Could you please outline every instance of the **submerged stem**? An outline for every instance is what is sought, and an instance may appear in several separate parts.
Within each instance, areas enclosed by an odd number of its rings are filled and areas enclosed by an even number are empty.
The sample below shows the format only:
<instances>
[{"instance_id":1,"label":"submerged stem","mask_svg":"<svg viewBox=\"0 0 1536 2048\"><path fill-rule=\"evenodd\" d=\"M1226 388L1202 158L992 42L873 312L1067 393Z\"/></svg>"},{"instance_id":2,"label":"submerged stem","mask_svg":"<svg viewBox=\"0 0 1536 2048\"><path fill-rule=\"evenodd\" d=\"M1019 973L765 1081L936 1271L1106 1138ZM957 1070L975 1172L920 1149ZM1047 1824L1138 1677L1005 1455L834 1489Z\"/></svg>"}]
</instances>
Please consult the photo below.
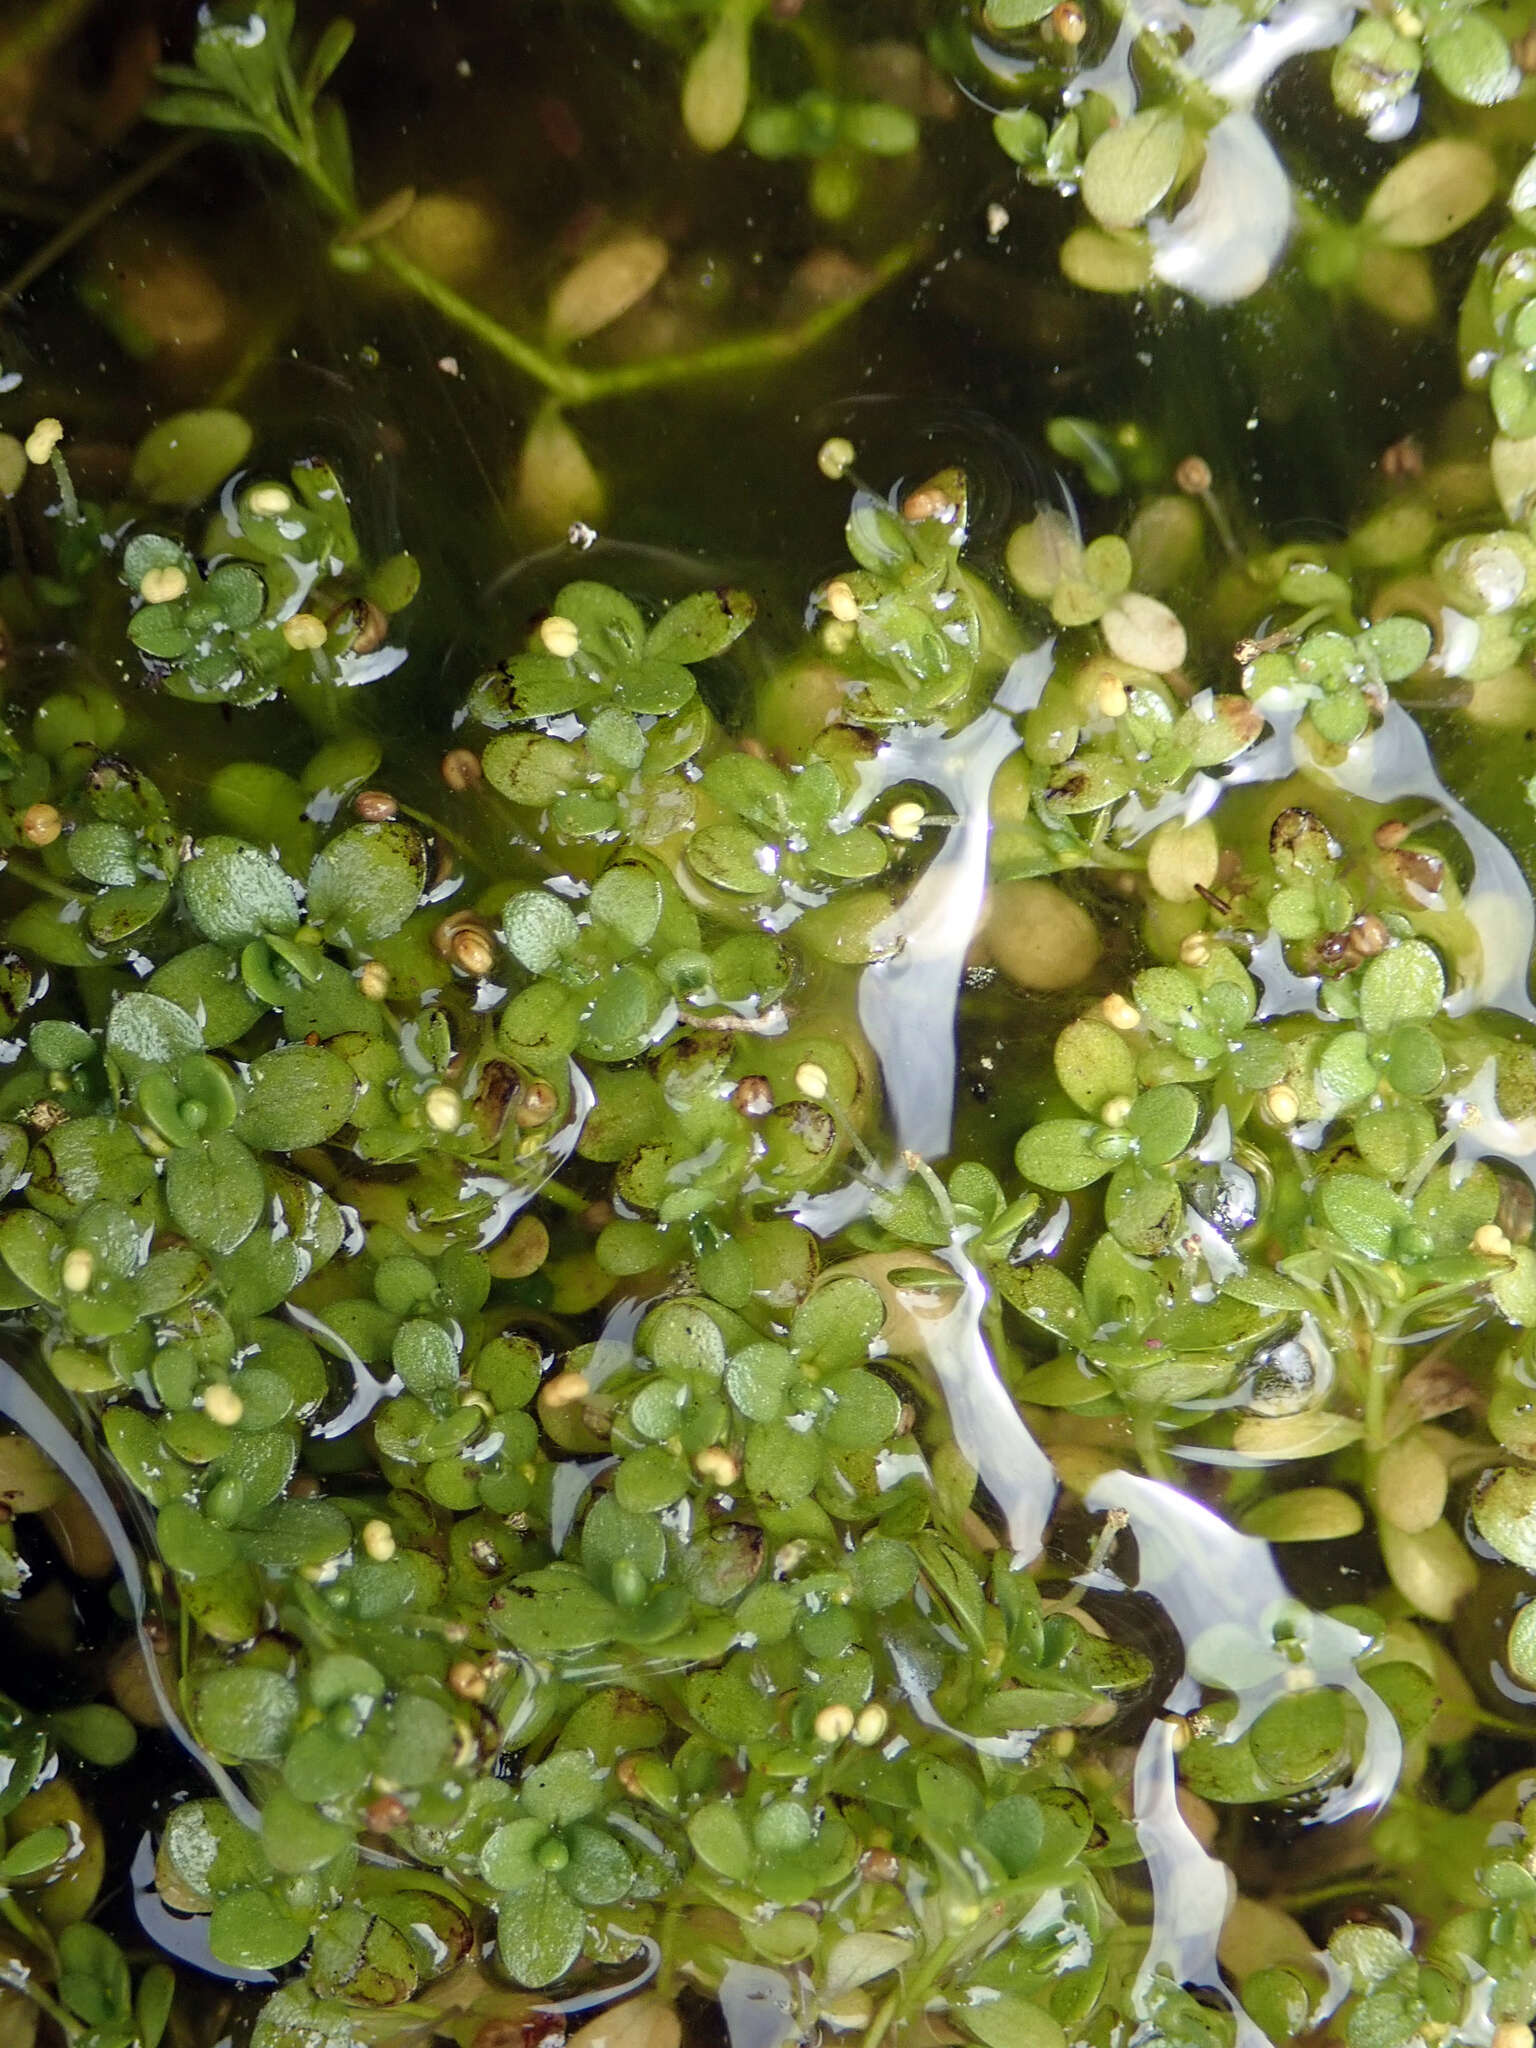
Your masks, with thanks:
<instances>
[{"instance_id":1,"label":"submerged stem","mask_svg":"<svg viewBox=\"0 0 1536 2048\"><path fill-rule=\"evenodd\" d=\"M0 307L10 305L111 214L164 174L172 165L199 145L203 138L193 130L178 134L129 172L118 178L76 213L0 286ZM5 62L0 56L0 71Z\"/></svg>"},{"instance_id":2,"label":"submerged stem","mask_svg":"<svg viewBox=\"0 0 1536 2048\"><path fill-rule=\"evenodd\" d=\"M823 340L914 261L916 244L900 244L877 261L863 285L788 328L767 330L606 369L589 369L552 357L393 246L385 236L370 242L371 253L381 266L445 318L570 408L706 377L765 368L795 357ZM304 176L312 191L344 230L356 230L362 218L352 202L324 172L310 148L297 135L272 136L273 143Z\"/></svg>"}]
</instances>

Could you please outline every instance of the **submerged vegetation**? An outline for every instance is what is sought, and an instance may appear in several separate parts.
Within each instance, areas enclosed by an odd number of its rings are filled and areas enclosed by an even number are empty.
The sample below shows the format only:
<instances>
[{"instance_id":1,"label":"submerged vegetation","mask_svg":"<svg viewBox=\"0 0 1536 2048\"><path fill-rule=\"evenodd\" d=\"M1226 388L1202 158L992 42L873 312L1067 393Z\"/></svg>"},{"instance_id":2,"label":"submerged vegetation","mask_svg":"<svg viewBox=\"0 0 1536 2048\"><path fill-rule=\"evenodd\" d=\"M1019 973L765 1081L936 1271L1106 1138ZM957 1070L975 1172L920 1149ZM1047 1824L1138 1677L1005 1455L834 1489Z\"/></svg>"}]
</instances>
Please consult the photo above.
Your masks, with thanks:
<instances>
[{"instance_id":1,"label":"submerged vegetation","mask_svg":"<svg viewBox=\"0 0 1536 2048\"><path fill-rule=\"evenodd\" d=\"M918 2048L1246 2048L1314 2036L1358 2048L1529 2048L1536 2005L1536 1195L1530 802L1536 720L1536 137L1520 8L1039 4L828 7L640 0L551 14L664 84L667 151L764 179L790 275L733 296L713 258L680 282L659 219L605 220L497 298L494 215L482 198L375 185L335 95L374 37L263 1L201 11L144 110L174 128L22 260L4 340L0 1026L0 1573L12 1659L0 1717L0 2020L7 2048L385 2043L776 2048L819 2037ZM1155 382L1144 420L1060 370L1038 437L1071 471L1013 476L962 417L886 467L879 410L829 399L783 456L845 520L837 557L788 575L613 542L597 522L676 538L646 493L593 454L617 413L660 464L666 407L703 392L740 463L797 379L894 293L938 288L922 193L978 133L988 247L1039 230L1031 287L1071 347L1126 300ZM368 321L423 320L445 385L475 359L517 421L498 516L533 554L462 613L451 506L381 505L384 457L285 397L287 310L244 335L217 281L174 243L136 253L115 216L193 151L319 226L330 289ZM1215 392L1176 389L1196 329L1230 372L1361 318L1389 325L1416 373L1376 479L1322 542L1240 499ZM28 299L72 263L66 333L86 320L163 379L140 431L55 372ZM48 0L0 38L17 131L62 152L45 87L89 9Z\"/></svg>"}]
</instances>

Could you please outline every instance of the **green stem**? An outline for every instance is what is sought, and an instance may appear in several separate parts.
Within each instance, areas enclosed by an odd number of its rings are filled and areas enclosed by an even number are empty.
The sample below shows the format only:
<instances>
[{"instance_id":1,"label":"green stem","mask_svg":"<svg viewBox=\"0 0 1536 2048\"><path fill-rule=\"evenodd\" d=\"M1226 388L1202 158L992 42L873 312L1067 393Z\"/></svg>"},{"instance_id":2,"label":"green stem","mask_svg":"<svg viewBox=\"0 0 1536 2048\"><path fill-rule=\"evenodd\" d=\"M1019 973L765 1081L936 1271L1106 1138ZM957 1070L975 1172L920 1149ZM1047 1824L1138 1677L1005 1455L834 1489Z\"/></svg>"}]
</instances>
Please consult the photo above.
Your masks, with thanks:
<instances>
[{"instance_id":1,"label":"green stem","mask_svg":"<svg viewBox=\"0 0 1536 2048\"><path fill-rule=\"evenodd\" d=\"M376 262L450 322L516 369L554 394L566 405L586 403L589 373L550 358L426 269L380 238L369 246Z\"/></svg>"},{"instance_id":2,"label":"green stem","mask_svg":"<svg viewBox=\"0 0 1536 2048\"><path fill-rule=\"evenodd\" d=\"M0 286L0 308L11 304L104 220L201 143L202 137L195 132L179 133L132 170L116 180L76 213Z\"/></svg>"},{"instance_id":3,"label":"green stem","mask_svg":"<svg viewBox=\"0 0 1536 2048\"><path fill-rule=\"evenodd\" d=\"M1400 1313L1386 1319L1374 1334L1367 1365L1365 1396L1365 1443L1368 1450L1379 1451L1385 1444L1385 1418L1389 1394L1396 1380L1399 1350L1390 1340L1400 1334L1402 1318Z\"/></svg>"},{"instance_id":4,"label":"green stem","mask_svg":"<svg viewBox=\"0 0 1536 2048\"><path fill-rule=\"evenodd\" d=\"M1164 1452L1162 1443L1158 1434L1155 1410L1143 1403L1138 1403L1131 1410L1133 1437L1137 1452L1148 1475L1157 1479L1172 1480L1176 1476Z\"/></svg>"},{"instance_id":5,"label":"green stem","mask_svg":"<svg viewBox=\"0 0 1536 2048\"><path fill-rule=\"evenodd\" d=\"M80 893L57 880L43 869L12 854L4 857L0 865L0 871L25 882L34 889L50 895L61 901L74 903L80 900Z\"/></svg>"},{"instance_id":6,"label":"green stem","mask_svg":"<svg viewBox=\"0 0 1536 2048\"><path fill-rule=\"evenodd\" d=\"M792 328L770 330L602 371L580 373L586 378L585 396L575 402L590 403L714 375L764 369L792 359L828 337L912 264L918 251L910 242L888 251L874 266L867 280L858 289L820 309Z\"/></svg>"},{"instance_id":7,"label":"green stem","mask_svg":"<svg viewBox=\"0 0 1536 2048\"><path fill-rule=\"evenodd\" d=\"M9 1889L0 1890L0 1912L8 1924L34 1949L43 1957L50 1970L56 1975L59 1967L56 1947L48 1930L28 1913ZM65 2028L67 2034L74 2031L72 2023L42 1994L35 1992L31 1978L19 1987L38 2000Z\"/></svg>"},{"instance_id":8,"label":"green stem","mask_svg":"<svg viewBox=\"0 0 1536 2048\"><path fill-rule=\"evenodd\" d=\"M878 2048L900 2007L900 1989L893 1989L876 2010L863 2037L863 2048Z\"/></svg>"},{"instance_id":9,"label":"green stem","mask_svg":"<svg viewBox=\"0 0 1536 2048\"><path fill-rule=\"evenodd\" d=\"M762 369L789 360L820 343L912 263L916 245L906 243L888 252L874 267L864 285L787 329L769 330L608 369L590 370L549 356L390 244L381 236L368 245L376 262L438 313L570 408L706 377ZM326 175L298 137L272 140L304 176L314 193L343 229L355 229L361 220L354 206Z\"/></svg>"}]
</instances>

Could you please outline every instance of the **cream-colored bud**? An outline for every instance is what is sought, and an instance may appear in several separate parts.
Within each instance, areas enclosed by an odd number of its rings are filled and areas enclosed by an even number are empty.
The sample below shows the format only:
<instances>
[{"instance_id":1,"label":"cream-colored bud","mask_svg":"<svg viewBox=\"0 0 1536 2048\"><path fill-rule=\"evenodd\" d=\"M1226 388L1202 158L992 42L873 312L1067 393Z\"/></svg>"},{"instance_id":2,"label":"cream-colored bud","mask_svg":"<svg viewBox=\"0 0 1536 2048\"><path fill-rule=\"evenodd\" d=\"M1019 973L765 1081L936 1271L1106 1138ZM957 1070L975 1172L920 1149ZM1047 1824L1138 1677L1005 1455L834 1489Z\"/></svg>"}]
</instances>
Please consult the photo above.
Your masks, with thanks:
<instances>
[{"instance_id":1,"label":"cream-colored bud","mask_svg":"<svg viewBox=\"0 0 1536 2048\"><path fill-rule=\"evenodd\" d=\"M445 1084L439 1084L428 1090L423 1103L423 1112L430 1127L441 1134L449 1134L460 1128L464 1114L463 1100L457 1090Z\"/></svg>"},{"instance_id":2,"label":"cream-colored bud","mask_svg":"<svg viewBox=\"0 0 1536 2048\"><path fill-rule=\"evenodd\" d=\"M1130 1031L1138 1028L1142 1021L1140 1012L1127 998L1118 993L1111 993L1104 998L1100 1007L1104 1020L1117 1030Z\"/></svg>"},{"instance_id":3,"label":"cream-colored bud","mask_svg":"<svg viewBox=\"0 0 1536 2048\"><path fill-rule=\"evenodd\" d=\"M244 1413L243 1401L233 1387L223 1381L209 1386L203 1394L203 1409L208 1418L221 1426L232 1427L239 1423Z\"/></svg>"},{"instance_id":4,"label":"cream-colored bud","mask_svg":"<svg viewBox=\"0 0 1536 2048\"><path fill-rule=\"evenodd\" d=\"M823 1707L815 1716L814 1729L817 1741L828 1744L835 1744L844 1741L853 1733L855 1726L855 1717L852 1709L842 1703Z\"/></svg>"},{"instance_id":5,"label":"cream-colored bud","mask_svg":"<svg viewBox=\"0 0 1536 2048\"><path fill-rule=\"evenodd\" d=\"M860 1710L855 1720L852 1732L855 1742L866 1747L877 1746L884 1738L889 1728L889 1717L885 1708L878 1703L871 1703Z\"/></svg>"},{"instance_id":6,"label":"cream-colored bud","mask_svg":"<svg viewBox=\"0 0 1536 2048\"><path fill-rule=\"evenodd\" d=\"M157 605L176 601L187 594L189 583L185 570L177 564L168 564L149 568L139 583L139 594L148 605Z\"/></svg>"},{"instance_id":7,"label":"cream-colored bud","mask_svg":"<svg viewBox=\"0 0 1536 2048\"><path fill-rule=\"evenodd\" d=\"M812 1061L804 1061L797 1066L794 1075L794 1085L802 1095L818 1101L825 1099L829 1086L829 1078L824 1068Z\"/></svg>"},{"instance_id":8,"label":"cream-colored bud","mask_svg":"<svg viewBox=\"0 0 1536 2048\"><path fill-rule=\"evenodd\" d=\"M25 450L28 461L39 466L47 463L62 440L64 431L61 421L51 416L38 421L26 439Z\"/></svg>"},{"instance_id":9,"label":"cream-colored bud","mask_svg":"<svg viewBox=\"0 0 1536 2048\"><path fill-rule=\"evenodd\" d=\"M391 982L390 970L379 960L370 960L363 965L359 973L359 986L362 993L371 1001L382 1001L388 994Z\"/></svg>"},{"instance_id":10,"label":"cream-colored bud","mask_svg":"<svg viewBox=\"0 0 1536 2048\"><path fill-rule=\"evenodd\" d=\"M1472 1249L1481 1256L1493 1258L1506 1258L1512 1255L1512 1246L1505 1232L1495 1223L1484 1223L1474 1233L1472 1239Z\"/></svg>"},{"instance_id":11,"label":"cream-colored bud","mask_svg":"<svg viewBox=\"0 0 1536 2048\"><path fill-rule=\"evenodd\" d=\"M721 1445L708 1445L694 1455L693 1463L696 1473L709 1484L718 1489L725 1489L735 1484L740 1478L740 1464L734 1455Z\"/></svg>"},{"instance_id":12,"label":"cream-colored bud","mask_svg":"<svg viewBox=\"0 0 1536 2048\"><path fill-rule=\"evenodd\" d=\"M1117 677L1109 676L1100 682L1096 695L1096 708L1102 716L1113 719L1122 716L1128 708L1129 698L1123 683Z\"/></svg>"},{"instance_id":13,"label":"cream-colored bud","mask_svg":"<svg viewBox=\"0 0 1536 2048\"><path fill-rule=\"evenodd\" d=\"M281 485L267 484L257 486L250 491L245 501L246 507L252 514L262 517L278 517L292 510L293 501L289 492Z\"/></svg>"},{"instance_id":14,"label":"cream-colored bud","mask_svg":"<svg viewBox=\"0 0 1536 2048\"><path fill-rule=\"evenodd\" d=\"M856 449L850 440L842 436L832 436L822 443L817 454L817 465L821 473L830 480L841 480L847 473L856 459Z\"/></svg>"},{"instance_id":15,"label":"cream-colored bud","mask_svg":"<svg viewBox=\"0 0 1536 2048\"><path fill-rule=\"evenodd\" d=\"M1283 1126L1295 1123L1300 1115L1300 1100L1295 1090L1285 1083L1278 1083L1265 1090L1264 1105L1269 1116L1275 1123Z\"/></svg>"},{"instance_id":16,"label":"cream-colored bud","mask_svg":"<svg viewBox=\"0 0 1536 2048\"><path fill-rule=\"evenodd\" d=\"M892 837L905 841L916 840L920 834L925 816L924 805L914 800L904 800L891 807L886 819L886 826Z\"/></svg>"},{"instance_id":17,"label":"cream-colored bud","mask_svg":"<svg viewBox=\"0 0 1536 2048\"><path fill-rule=\"evenodd\" d=\"M368 1557L376 1562L388 1562L396 1553L396 1541L393 1531L388 1522L380 1518L372 1518L364 1524L361 1534L363 1547Z\"/></svg>"},{"instance_id":18,"label":"cream-colored bud","mask_svg":"<svg viewBox=\"0 0 1536 2048\"><path fill-rule=\"evenodd\" d=\"M1211 958L1211 942L1209 936L1202 930L1185 935L1179 946L1179 958L1182 965L1196 969L1206 966Z\"/></svg>"},{"instance_id":19,"label":"cream-colored bud","mask_svg":"<svg viewBox=\"0 0 1536 2048\"><path fill-rule=\"evenodd\" d=\"M557 658L566 659L575 655L580 644L578 628L573 621L559 614L552 614L541 622L539 629L539 638L546 652Z\"/></svg>"},{"instance_id":20,"label":"cream-colored bud","mask_svg":"<svg viewBox=\"0 0 1536 2048\"><path fill-rule=\"evenodd\" d=\"M539 1404L552 1410L580 1404L590 1392L590 1384L585 1375L579 1372L567 1370L555 1374L541 1385L538 1396Z\"/></svg>"},{"instance_id":21,"label":"cream-colored bud","mask_svg":"<svg viewBox=\"0 0 1536 2048\"><path fill-rule=\"evenodd\" d=\"M328 629L324 621L314 613L299 611L286 620L281 629L286 644L296 651L314 651L324 646L328 636Z\"/></svg>"},{"instance_id":22,"label":"cream-colored bud","mask_svg":"<svg viewBox=\"0 0 1536 2048\"><path fill-rule=\"evenodd\" d=\"M66 1254L62 1263L60 1276L63 1287L68 1293L81 1294L90 1289L95 1273L95 1256L89 1249L84 1247L75 1247Z\"/></svg>"},{"instance_id":23,"label":"cream-colored bud","mask_svg":"<svg viewBox=\"0 0 1536 2048\"><path fill-rule=\"evenodd\" d=\"M860 617L860 607L859 602L850 584L845 579L837 578L828 584L823 594L824 607L834 619L844 623L853 623Z\"/></svg>"},{"instance_id":24,"label":"cream-colored bud","mask_svg":"<svg viewBox=\"0 0 1536 2048\"><path fill-rule=\"evenodd\" d=\"M1123 1125L1129 1116L1133 1105L1131 1096L1119 1095L1107 1099L1102 1105L1099 1112L1101 1120L1109 1129L1116 1129Z\"/></svg>"}]
</instances>

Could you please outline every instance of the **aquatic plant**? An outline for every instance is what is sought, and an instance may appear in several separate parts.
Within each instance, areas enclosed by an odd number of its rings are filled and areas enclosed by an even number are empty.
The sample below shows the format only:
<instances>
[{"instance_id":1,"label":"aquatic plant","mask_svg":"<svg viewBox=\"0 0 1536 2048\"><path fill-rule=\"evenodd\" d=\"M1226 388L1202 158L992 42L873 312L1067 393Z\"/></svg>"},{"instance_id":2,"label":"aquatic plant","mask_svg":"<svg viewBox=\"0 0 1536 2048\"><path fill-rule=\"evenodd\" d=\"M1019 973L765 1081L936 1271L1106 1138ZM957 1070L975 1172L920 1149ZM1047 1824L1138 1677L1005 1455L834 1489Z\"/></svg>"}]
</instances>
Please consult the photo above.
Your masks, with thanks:
<instances>
[{"instance_id":1,"label":"aquatic plant","mask_svg":"<svg viewBox=\"0 0 1536 2048\"><path fill-rule=\"evenodd\" d=\"M0 1367L0 1586L21 1605L39 1516L66 1557L89 1524L116 1591L107 1671L88 1696L0 1715L5 2012L99 2048L202 2040L201 1978L262 1986L255 2048L442 2034L469 2048L582 2030L668 2048L707 1999L739 2048L845 2032L919 2047L1285 2041L1328 2026L1357 2048L1446 2040L1530 2048L1530 1786L1486 1764L1536 1688L1531 1157L1536 1153L1530 890L1510 851L1440 781L1414 708L1525 726L1536 615L1525 171L1463 305L1462 364L1497 426L1458 477L1417 477L1331 542L1238 543L1210 466L1076 413L1051 434L1104 500L1090 525L1062 493L980 538L963 467L880 491L838 434L818 464L847 502L846 562L813 584L798 633L732 582L660 599L561 557L529 619L459 668L430 732L381 739L367 708L407 659L416 560L370 550L346 462L269 460L245 416L221 403L168 415L99 492L55 417L0 443L14 554L0 609L29 646L65 630L95 657L7 704L0 811L8 877L0 977L0 1294L13 1360ZM589 368L571 356L647 273L636 246L565 273L538 344L488 316L390 239L409 209L363 211L330 82L350 39L265 4L207 13L156 114L282 155L333 223L343 268L378 266L548 394L529 441L568 433L566 408L798 353L864 302L863 287L799 325ZM1003 146L1046 186L1076 184L1098 226L1068 235L1125 285L1200 286L1165 257L1199 205L1141 224L1263 134L1206 60L1231 23L1209 9L1186 51L1127 15L1115 35L1146 64L1146 104L1000 114ZM810 161L812 210L837 219L865 155L910 155L923 123L865 88L834 37L811 83L758 63L759 44L800 32L727 4L624 10L680 57L683 127L698 147ZM1514 26L1479 9L1391 23L1273 12L1252 52L1332 45L1339 104L1404 131L1419 67L1473 108L1509 97ZM1448 238L1493 203L1505 137L1436 133L1387 169L1351 230L1301 208L1313 287ZM181 1744L186 1796L148 1816L130 1880L140 1930L192 1966L174 1973L111 1919L104 1816L152 1729ZM1075 94L1083 12L992 5L982 21L1032 95ZM1467 1686L1452 1634L1479 1605L1500 1639L1502 1701ZM1246 1840L1269 1827L1314 1859L1252 1897ZM1306 1563L1341 1545L1355 1599Z\"/></svg>"}]
</instances>

